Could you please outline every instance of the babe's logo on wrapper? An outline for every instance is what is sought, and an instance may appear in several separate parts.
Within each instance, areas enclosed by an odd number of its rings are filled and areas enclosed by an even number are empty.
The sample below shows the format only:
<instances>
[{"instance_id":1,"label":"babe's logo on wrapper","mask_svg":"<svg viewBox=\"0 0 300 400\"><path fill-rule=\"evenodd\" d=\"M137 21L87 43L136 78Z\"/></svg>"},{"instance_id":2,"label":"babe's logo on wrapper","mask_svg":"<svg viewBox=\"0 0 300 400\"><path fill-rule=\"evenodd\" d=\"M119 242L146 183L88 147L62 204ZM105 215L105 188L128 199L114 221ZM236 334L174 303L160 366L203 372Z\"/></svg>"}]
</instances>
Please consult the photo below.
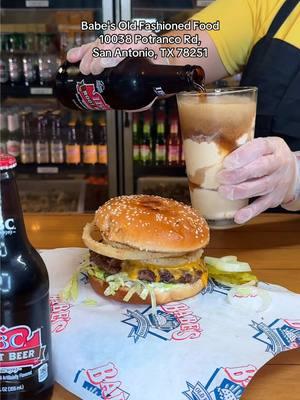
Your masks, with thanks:
<instances>
[{"instance_id":1,"label":"babe's logo on wrapper","mask_svg":"<svg viewBox=\"0 0 300 400\"><path fill-rule=\"evenodd\" d=\"M186 382L188 389L182 393L190 400L240 400L245 388L249 383L257 371L257 367L250 365L249 366L217 368L208 381L206 385L204 385L199 381L194 385L188 382Z\"/></svg>"},{"instance_id":2,"label":"babe's logo on wrapper","mask_svg":"<svg viewBox=\"0 0 300 400\"><path fill-rule=\"evenodd\" d=\"M3 325L0 328L0 366L8 368L23 367L36 367L42 364L45 359L45 352L46 346L42 346L41 335L41 328L33 331L27 326L17 326L12 328L8 328Z\"/></svg>"},{"instance_id":3,"label":"babe's logo on wrapper","mask_svg":"<svg viewBox=\"0 0 300 400\"><path fill-rule=\"evenodd\" d=\"M202 330L199 323L200 317L196 316L187 304L174 302L157 307L157 313L153 314L150 306L141 312L137 310L127 310L126 314L127 318L121 321L126 324L132 326L131 330L128 337L133 337L135 343L141 338L145 339L148 334L163 340L181 341L199 338L202 334Z\"/></svg>"},{"instance_id":4,"label":"babe's logo on wrapper","mask_svg":"<svg viewBox=\"0 0 300 400\"><path fill-rule=\"evenodd\" d=\"M267 345L266 352L270 352L274 355L287 350L294 349L300 347L300 320L281 319L277 319L267 326L264 322L257 323L259 322L252 321L251 327L255 329L258 333L253 336L253 338Z\"/></svg>"},{"instance_id":5,"label":"babe's logo on wrapper","mask_svg":"<svg viewBox=\"0 0 300 400\"><path fill-rule=\"evenodd\" d=\"M65 302L61 302L59 296L51 296L50 301L50 311L51 329L52 333L59 333L65 330L68 324L71 319L70 314L70 310L72 306L71 304Z\"/></svg>"},{"instance_id":6,"label":"babe's logo on wrapper","mask_svg":"<svg viewBox=\"0 0 300 400\"><path fill-rule=\"evenodd\" d=\"M112 361L106 364L95 368L89 369L82 369L77 372L74 381L75 384L81 386L85 393L83 398L86 400L100 399L107 400L111 399L118 400L125 400L129 399L130 395L129 393L122 389L122 382L118 379L118 375L119 371Z\"/></svg>"},{"instance_id":7,"label":"babe's logo on wrapper","mask_svg":"<svg viewBox=\"0 0 300 400\"><path fill-rule=\"evenodd\" d=\"M110 106L106 103L103 97L96 89L94 84L85 83L83 79L82 81L76 83L76 93L77 91L76 97L81 106L85 109L94 110L110 110ZM104 91L104 83L102 83L101 90ZM96 86L99 87L99 84L97 80Z\"/></svg>"}]
</instances>

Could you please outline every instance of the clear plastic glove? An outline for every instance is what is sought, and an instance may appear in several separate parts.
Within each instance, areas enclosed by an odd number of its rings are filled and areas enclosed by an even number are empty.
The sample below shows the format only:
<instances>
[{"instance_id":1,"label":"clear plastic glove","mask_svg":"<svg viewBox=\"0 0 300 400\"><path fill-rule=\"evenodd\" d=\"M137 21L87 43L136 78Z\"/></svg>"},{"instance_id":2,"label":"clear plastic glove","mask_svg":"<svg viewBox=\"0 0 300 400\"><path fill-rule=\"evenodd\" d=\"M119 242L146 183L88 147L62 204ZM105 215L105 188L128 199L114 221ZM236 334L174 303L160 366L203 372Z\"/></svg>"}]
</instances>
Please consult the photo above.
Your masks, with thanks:
<instances>
[{"instance_id":1,"label":"clear plastic glove","mask_svg":"<svg viewBox=\"0 0 300 400\"><path fill-rule=\"evenodd\" d=\"M72 63L80 62L80 71L85 75L91 74L98 75L106 68L115 66L126 57L100 58L101 57L95 58L92 54L92 49L97 46L103 50L111 50L114 54L114 51L117 47L123 50L131 48L135 50L148 48L154 50L157 55L157 58L151 60L157 64L168 64L168 59L161 57L159 49L160 46L156 44L140 44L142 43L134 44L99 44L99 40L77 47L70 49L67 54L67 60ZM127 31L115 30L106 32L106 34L134 35L132 31ZM156 37L155 33L148 31L142 30L140 31L135 31L134 34L140 34L146 36L152 35Z\"/></svg>"},{"instance_id":2,"label":"clear plastic glove","mask_svg":"<svg viewBox=\"0 0 300 400\"><path fill-rule=\"evenodd\" d=\"M220 184L219 193L224 197L231 200L244 199L261 196L252 203L238 211L235 215L235 222L239 224L244 223L269 208L275 207L283 203L288 203L294 199L297 186L297 182L299 182L297 161L296 156L287 145L284 140L278 137L269 137L265 138L257 138L245 144L237 149L225 158L223 165L224 169L219 172L218 179Z\"/></svg>"}]
</instances>

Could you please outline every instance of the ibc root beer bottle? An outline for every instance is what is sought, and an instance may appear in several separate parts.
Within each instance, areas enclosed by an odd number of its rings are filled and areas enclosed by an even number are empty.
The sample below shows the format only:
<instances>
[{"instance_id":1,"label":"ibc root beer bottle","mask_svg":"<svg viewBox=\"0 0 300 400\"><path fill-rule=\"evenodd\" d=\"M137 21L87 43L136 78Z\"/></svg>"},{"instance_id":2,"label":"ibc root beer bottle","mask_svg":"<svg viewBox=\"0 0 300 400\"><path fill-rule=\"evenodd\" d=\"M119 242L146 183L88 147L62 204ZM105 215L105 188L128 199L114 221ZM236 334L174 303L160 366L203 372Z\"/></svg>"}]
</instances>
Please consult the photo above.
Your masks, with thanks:
<instances>
[{"instance_id":1,"label":"ibc root beer bottle","mask_svg":"<svg viewBox=\"0 0 300 400\"><path fill-rule=\"evenodd\" d=\"M51 398L53 386L53 378L51 354L51 336L49 310L49 283L47 271L44 263L37 251L29 243L26 233L13 170L16 165L16 161L14 157L0 153L0 179L1 183L0 212L0 252L1 260L0 283L1 308L0 319L0 400L47 400Z\"/></svg>"},{"instance_id":2,"label":"ibc root beer bottle","mask_svg":"<svg viewBox=\"0 0 300 400\"><path fill-rule=\"evenodd\" d=\"M163 97L168 94L172 94L184 91L203 90L204 76L204 72L202 68L198 66L171 66L153 64L148 58L127 58L115 67L111 68L107 68L99 75L84 75L80 73L79 67L79 63L73 64L66 62L59 68L56 78L56 95L63 105L73 109L88 110L107 110L112 109L135 110L149 106L158 97Z\"/></svg>"}]
</instances>

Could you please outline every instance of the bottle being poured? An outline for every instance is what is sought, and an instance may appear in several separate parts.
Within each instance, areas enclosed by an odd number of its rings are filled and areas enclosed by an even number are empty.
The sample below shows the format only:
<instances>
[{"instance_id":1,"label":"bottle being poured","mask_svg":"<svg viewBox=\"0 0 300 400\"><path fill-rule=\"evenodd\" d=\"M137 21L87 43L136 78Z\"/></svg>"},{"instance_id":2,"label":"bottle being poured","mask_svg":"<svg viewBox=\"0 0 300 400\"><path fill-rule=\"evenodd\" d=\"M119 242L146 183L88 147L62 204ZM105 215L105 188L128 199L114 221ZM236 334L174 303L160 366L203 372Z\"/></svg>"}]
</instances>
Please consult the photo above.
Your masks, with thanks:
<instances>
[{"instance_id":1,"label":"bottle being poured","mask_svg":"<svg viewBox=\"0 0 300 400\"><path fill-rule=\"evenodd\" d=\"M181 66L160 65L152 63L148 58L137 57L135 58L126 58L116 66L111 68L106 68L100 75L83 75L79 69L79 63L73 64L66 62L59 68L56 78L56 95L62 104L72 109L87 110L107 110L112 109L131 110L129 111L146 109L150 107L156 99L184 91L204 91L204 86L205 74L202 67L189 65Z\"/></svg>"}]
</instances>

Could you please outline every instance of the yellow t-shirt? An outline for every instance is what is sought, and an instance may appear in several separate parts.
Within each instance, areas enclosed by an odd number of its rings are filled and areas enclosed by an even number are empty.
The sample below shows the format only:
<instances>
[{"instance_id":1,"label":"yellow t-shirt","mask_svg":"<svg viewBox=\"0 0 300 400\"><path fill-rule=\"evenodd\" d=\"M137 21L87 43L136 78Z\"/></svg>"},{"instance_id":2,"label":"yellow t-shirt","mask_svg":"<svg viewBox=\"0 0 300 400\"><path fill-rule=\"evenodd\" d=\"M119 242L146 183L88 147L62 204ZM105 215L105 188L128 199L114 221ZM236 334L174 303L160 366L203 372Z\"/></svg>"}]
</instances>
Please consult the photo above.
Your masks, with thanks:
<instances>
[{"instance_id":1,"label":"yellow t-shirt","mask_svg":"<svg viewBox=\"0 0 300 400\"><path fill-rule=\"evenodd\" d=\"M285 0L216 0L203 10L194 15L192 19L204 22L209 22L220 21L220 31L208 31L215 44L222 61L228 73L232 75L241 71L243 67L247 62L252 49L261 38L265 36L275 16L283 4ZM282 40L300 49L300 1L275 35L274 37Z\"/></svg>"}]
</instances>

